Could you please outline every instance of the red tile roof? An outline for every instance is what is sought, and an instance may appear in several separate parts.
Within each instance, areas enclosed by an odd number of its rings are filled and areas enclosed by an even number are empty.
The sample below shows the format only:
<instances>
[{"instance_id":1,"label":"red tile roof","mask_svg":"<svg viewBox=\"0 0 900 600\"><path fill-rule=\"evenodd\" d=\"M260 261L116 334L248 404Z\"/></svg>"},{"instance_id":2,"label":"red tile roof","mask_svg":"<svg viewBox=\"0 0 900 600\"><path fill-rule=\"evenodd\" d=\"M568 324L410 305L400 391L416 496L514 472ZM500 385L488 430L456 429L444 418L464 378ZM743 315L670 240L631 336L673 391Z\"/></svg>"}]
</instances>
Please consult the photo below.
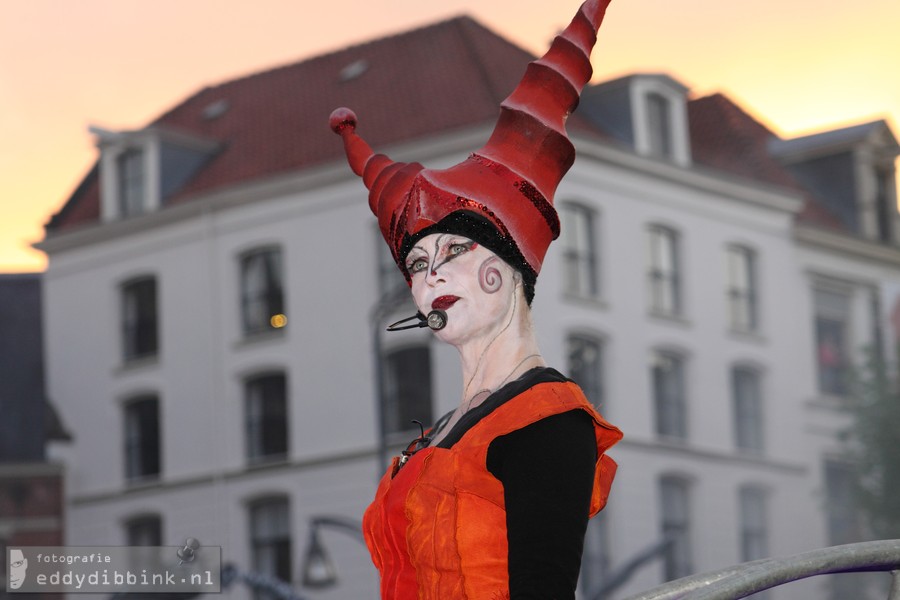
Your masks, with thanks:
<instances>
[{"instance_id":1,"label":"red tile roof","mask_svg":"<svg viewBox=\"0 0 900 600\"><path fill-rule=\"evenodd\" d=\"M292 172L343 158L342 143L328 128L328 117L334 108L347 105L358 113L360 131L375 150L403 141L479 124L491 124L498 116L500 102L514 89L532 55L465 16L202 89L155 120L152 125L219 142L219 151L167 203L187 202L201 193ZM693 160L712 168L806 192L768 153L767 142L775 135L720 93L689 102ZM99 176L96 164L47 226L48 234L100 220ZM832 228L838 222L809 198L802 218ZM593 136L608 137L576 114L568 121L569 130ZM217 103L228 108L214 119L203 114ZM342 78L342 71L359 66L355 77Z\"/></svg>"},{"instance_id":2,"label":"red tile roof","mask_svg":"<svg viewBox=\"0 0 900 600\"><path fill-rule=\"evenodd\" d=\"M804 197L804 205L797 219L802 222L832 229L844 230L844 226L803 186L769 153L769 142L780 138L721 93L716 94L692 100L688 104L688 110L692 157L696 163L751 179L793 190Z\"/></svg>"},{"instance_id":3,"label":"red tile roof","mask_svg":"<svg viewBox=\"0 0 900 600\"><path fill-rule=\"evenodd\" d=\"M203 89L157 119L153 124L221 142L220 152L168 203L184 202L197 194L243 182L298 170L343 157L343 146L327 125L331 110L346 105L358 113L361 132L374 149L382 148L393 143L496 120L500 103L518 83L532 55L465 16L444 22ZM99 191L95 171L88 176L48 225L48 230L59 230L99 219ZM216 119L203 118L204 109L219 101L227 102L228 110ZM354 63L367 66L358 76L342 82L341 72Z\"/></svg>"}]
</instances>

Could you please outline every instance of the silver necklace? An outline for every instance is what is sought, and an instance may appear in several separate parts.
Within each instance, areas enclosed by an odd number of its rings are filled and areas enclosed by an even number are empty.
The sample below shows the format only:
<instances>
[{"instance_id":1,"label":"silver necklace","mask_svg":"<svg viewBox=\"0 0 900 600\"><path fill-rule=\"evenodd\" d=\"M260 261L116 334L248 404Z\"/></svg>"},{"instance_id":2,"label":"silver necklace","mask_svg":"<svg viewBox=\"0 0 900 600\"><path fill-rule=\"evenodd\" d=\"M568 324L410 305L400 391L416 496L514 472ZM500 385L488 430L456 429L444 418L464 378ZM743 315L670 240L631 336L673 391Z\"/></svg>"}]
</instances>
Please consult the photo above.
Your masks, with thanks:
<instances>
[{"instance_id":1,"label":"silver necklace","mask_svg":"<svg viewBox=\"0 0 900 600\"><path fill-rule=\"evenodd\" d=\"M465 414L471 409L473 400L480 395L486 393L489 395L501 388L508 382L521 366L531 359L540 356L539 354L535 353L524 357L494 389L486 388L482 388L469 398L466 404L465 410L463 410L461 414Z\"/></svg>"}]
</instances>

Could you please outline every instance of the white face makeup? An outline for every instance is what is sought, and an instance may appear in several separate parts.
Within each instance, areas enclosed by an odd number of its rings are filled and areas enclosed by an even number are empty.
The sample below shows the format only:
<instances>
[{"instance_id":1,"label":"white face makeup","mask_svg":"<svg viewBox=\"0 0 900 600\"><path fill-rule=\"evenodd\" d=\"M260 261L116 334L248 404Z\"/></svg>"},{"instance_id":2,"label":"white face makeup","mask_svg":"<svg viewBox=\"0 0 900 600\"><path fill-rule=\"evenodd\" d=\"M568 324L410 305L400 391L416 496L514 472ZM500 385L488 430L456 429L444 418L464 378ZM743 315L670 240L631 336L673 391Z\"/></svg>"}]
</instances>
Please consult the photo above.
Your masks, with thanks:
<instances>
[{"instance_id":1,"label":"white face makeup","mask_svg":"<svg viewBox=\"0 0 900 600\"><path fill-rule=\"evenodd\" d=\"M518 279L515 270L492 252L468 238L458 235L439 233L423 237L408 253L405 264L412 280L412 294L418 309L426 315L436 308L445 311L448 316L447 326L435 334L444 341L457 345L481 336L493 337L509 324L516 306L515 289Z\"/></svg>"}]
</instances>

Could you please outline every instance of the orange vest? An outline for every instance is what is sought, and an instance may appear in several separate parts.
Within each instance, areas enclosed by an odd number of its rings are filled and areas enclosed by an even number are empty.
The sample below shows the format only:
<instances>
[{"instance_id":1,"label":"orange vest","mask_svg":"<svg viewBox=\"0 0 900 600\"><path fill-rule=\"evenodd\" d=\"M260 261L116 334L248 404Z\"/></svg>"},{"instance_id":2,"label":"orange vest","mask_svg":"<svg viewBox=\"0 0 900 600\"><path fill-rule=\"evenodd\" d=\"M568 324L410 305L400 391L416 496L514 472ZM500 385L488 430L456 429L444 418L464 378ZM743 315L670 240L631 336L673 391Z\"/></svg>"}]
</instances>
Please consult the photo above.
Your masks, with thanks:
<instances>
[{"instance_id":1,"label":"orange vest","mask_svg":"<svg viewBox=\"0 0 900 600\"><path fill-rule=\"evenodd\" d=\"M374 562L381 575L381 595L383 600L500 600L509 598L507 536L503 485L486 469L487 450L494 439L550 416L576 409L584 410L593 417L598 453L590 512L591 517L604 508L617 464L603 453L623 436L621 432L603 419L587 401L579 387L573 383L544 382L536 385L501 405L483 418L450 448L427 447L413 455L403 467L399 468L397 459L382 479L373 502L364 514L363 531Z\"/></svg>"}]
</instances>

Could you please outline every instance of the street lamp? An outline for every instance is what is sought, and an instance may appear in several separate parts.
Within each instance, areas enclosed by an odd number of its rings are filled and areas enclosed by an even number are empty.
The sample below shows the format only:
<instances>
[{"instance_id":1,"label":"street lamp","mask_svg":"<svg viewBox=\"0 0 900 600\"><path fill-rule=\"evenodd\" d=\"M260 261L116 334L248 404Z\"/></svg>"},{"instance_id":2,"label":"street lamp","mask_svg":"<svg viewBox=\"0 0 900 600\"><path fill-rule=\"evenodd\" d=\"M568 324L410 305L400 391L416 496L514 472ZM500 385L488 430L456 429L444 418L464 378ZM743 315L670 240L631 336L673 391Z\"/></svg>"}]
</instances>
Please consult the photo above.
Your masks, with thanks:
<instances>
[{"instance_id":1,"label":"street lamp","mask_svg":"<svg viewBox=\"0 0 900 600\"><path fill-rule=\"evenodd\" d=\"M338 581L337 571L319 536L319 528L324 527L329 527L340 530L361 542L365 544L361 522L348 518L336 516L317 516L309 519L309 536L302 566L302 585L307 588L322 589L336 585Z\"/></svg>"}]
</instances>

